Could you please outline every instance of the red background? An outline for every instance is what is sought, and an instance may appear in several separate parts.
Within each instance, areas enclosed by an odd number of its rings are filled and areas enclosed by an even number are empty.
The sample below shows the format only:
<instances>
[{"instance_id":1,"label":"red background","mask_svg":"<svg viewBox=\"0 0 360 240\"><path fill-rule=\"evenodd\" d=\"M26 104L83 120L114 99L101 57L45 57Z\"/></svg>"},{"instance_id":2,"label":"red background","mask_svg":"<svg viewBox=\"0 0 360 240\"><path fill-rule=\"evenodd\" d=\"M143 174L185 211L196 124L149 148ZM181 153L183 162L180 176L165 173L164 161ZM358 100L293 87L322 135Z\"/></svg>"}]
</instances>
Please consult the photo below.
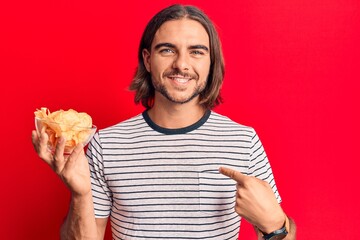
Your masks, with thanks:
<instances>
[{"instance_id":1,"label":"red background","mask_svg":"<svg viewBox=\"0 0 360 240\"><path fill-rule=\"evenodd\" d=\"M283 201L283 209L298 222L298 239L356 239L360 237L359 226L360 206L354 194L358 191L358 161L359 111L360 47L360 2L356 0L302 0L286 1L282 0L202 1L179 1L199 6L214 20L222 40L227 72L223 88L224 104L215 110L243 124L253 126L257 131L267 151ZM41 240L58 239L59 227L67 211L69 194L60 181L35 154L30 139L31 131L34 127L33 113L35 109L45 106L53 110L72 108L89 113L99 128L107 127L143 111L142 107L133 105L133 94L127 90L137 64L137 47L143 30L147 22L156 12L174 1L91 1L15 0L0 2L0 35L1 123L2 127L1 148L1 239L34 239ZM255 239L252 227L244 222L242 226L241 239Z\"/></svg>"}]
</instances>

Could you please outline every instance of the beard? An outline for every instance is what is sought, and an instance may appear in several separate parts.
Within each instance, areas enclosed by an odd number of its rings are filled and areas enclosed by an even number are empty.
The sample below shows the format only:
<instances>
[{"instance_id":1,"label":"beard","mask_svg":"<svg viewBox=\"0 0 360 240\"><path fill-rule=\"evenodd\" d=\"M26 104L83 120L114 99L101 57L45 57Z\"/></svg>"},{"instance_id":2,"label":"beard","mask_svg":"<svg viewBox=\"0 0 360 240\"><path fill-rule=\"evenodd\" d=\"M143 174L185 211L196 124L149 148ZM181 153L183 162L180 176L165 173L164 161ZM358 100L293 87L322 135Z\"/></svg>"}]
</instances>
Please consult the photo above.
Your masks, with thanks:
<instances>
[{"instance_id":1,"label":"beard","mask_svg":"<svg viewBox=\"0 0 360 240\"><path fill-rule=\"evenodd\" d=\"M186 97L181 98L177 98L169 93L166 88L163 84L159 84L161 85L155 86L155 91L157 91L162 94L165 98L174 103L183 104L190 102L192 100L199 95L205 89L205 85L203 86L196 86L196 87L192 93L192 94Z\"/></svg>"},{"instance_id":2,"label":"beard","mask_svg":"<svg viewBox=\"0 0 360 240\"><path fill-rule=\"evenodd\" d=\"M206 86L207 82L206 80L203 84L198 85L197 83L192 93L187 96L181 98L171 94L169 92L164 83L158 82L153 81L154 90L158 92L162 95L168 100L174 103L183 104L190 102L192 100L201 94L204 90ZM167 78L168 76L175 75L180 75L186 77L191 77L191 81L195 81L198 83L199 79L198 75L192 74L184 73L180 71L171 71L163 73L163 78ZM180 92L184 91L188 91L186 89L179 87L174 89L177 91Z\"/></svg>"}]
</instances>

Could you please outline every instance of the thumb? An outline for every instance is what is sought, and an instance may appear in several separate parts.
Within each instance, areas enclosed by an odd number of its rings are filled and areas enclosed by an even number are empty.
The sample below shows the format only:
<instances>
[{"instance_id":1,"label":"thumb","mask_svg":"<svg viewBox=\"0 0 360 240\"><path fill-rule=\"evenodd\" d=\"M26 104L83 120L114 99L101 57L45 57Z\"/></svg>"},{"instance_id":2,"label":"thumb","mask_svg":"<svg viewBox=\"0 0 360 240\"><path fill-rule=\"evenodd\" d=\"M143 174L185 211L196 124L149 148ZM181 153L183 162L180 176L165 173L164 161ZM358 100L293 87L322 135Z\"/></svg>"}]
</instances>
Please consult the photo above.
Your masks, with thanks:
<instances>
[{"instance_id":1,"label":"thumb","mask_svg":"<svg viewBox=\"0 0 360 240\"><path fill-rule=\"evenodd\" d=\"M228 168L224 167L220 167L219 170L220 173L224 175L229 177L234 180L238 183L243 183L245 180L247 176L238 171Z\"/></svg>"},{"instance_id":2,"label":"thumb","mask_svg":"<svg viewBox=\"0 0 360 240\"><path fill-rule=\"evenodd\" d=\"M67 161L66 168L72 168L76 162L80 155L84 154L83 146L80 142L79 144L77 144L71 153L69 157L68 155Z\"/></svg>"}]
</instances>

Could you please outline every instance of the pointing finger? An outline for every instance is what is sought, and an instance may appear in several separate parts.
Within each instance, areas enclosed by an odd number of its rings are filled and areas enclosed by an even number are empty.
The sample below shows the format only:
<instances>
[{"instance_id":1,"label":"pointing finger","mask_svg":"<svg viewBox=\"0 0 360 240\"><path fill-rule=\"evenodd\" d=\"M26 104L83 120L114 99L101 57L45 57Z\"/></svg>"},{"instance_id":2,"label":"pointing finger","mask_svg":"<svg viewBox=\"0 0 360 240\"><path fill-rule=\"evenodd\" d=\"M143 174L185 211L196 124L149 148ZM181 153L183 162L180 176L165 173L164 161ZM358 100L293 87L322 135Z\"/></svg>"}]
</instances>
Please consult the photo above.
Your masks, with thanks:
<instances>
[{"instance_id":1,"label":"pointing finger","mask_svg":"<svg viewBox=\"0 0 360 240\"><path fill-rule=\"evenodd\" d=\"M245 180L247 176L238 171L228 168L224 167L220 167L219 172L224 175L229 177L239 183L243 183Z\"/></svg>"}]
</instances>

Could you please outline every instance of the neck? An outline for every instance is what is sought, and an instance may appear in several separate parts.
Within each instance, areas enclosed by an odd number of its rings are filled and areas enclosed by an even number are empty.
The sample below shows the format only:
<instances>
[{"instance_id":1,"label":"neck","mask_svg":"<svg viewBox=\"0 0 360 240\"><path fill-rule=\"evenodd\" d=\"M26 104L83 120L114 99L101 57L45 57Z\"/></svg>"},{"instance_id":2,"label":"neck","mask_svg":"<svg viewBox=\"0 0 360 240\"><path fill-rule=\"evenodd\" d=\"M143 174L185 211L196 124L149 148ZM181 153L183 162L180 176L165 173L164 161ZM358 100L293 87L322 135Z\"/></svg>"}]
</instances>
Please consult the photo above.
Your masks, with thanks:
<instances>
[{"instance_id":1,"label":"neck","mask_svg":"<svg viewBox=\"0 0 360 240\"><path fill-rule=\"evenodd\" d=\"M207 110L203 106L198 103L198 99L196 98L189 102L184 104L172 103L167 101L166 103L161 103L155 99L154 105L148 112L149 116L154 123L161 127L170 129L174 129L183 128L191 125L195 123L200 120L203 116Z\"/></svg>"}]
</instances>

